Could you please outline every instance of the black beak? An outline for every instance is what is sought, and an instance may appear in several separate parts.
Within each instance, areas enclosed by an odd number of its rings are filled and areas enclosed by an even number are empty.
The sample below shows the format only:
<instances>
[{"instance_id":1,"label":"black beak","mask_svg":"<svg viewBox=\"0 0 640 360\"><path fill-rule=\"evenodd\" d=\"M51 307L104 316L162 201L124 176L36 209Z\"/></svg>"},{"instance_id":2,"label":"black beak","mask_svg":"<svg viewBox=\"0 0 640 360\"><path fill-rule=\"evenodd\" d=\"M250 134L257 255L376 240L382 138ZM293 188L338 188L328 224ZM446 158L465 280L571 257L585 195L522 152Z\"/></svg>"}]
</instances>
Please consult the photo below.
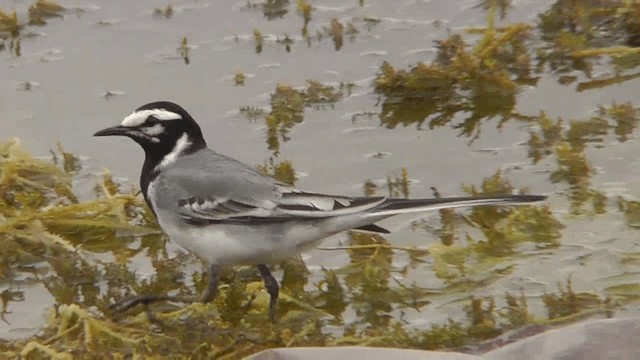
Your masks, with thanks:
<instances>
[{"instance_id":1,"label":"black beak","mask_svg":"<svg viewBox=\"0 0 640 360\"><path fill-rule=\"evenodd\" d=\"M107 128L106 128L95 133L93 136L127 136L128 132L132 129L131 128L118 125L119 126L115 126Z\"/></svg>"}]
</instances>

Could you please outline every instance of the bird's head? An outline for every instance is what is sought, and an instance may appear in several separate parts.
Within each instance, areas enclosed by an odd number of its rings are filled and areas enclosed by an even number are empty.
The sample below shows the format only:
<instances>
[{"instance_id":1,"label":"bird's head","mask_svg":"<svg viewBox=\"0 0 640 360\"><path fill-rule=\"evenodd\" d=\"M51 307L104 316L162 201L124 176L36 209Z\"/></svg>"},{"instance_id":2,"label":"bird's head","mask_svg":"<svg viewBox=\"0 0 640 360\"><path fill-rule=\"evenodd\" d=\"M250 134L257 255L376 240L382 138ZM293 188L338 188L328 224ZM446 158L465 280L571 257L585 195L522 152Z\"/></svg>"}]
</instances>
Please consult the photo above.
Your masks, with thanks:
<instances>
[{"instance_id":1,"label":"bird's head","mask_svg":"<svg viewBox=\"0 0 640 360\"><path fill-rule=\"evenodd\" d=\"M131 138L141 146L147 154L160 159L171 153L183 153L197 150L206 146L200 127L185 109L175 103L164 101L145 104L124 118L120 125L107 128L96 132L93 136L125 136Z\"/></svg>"}]
</instances>

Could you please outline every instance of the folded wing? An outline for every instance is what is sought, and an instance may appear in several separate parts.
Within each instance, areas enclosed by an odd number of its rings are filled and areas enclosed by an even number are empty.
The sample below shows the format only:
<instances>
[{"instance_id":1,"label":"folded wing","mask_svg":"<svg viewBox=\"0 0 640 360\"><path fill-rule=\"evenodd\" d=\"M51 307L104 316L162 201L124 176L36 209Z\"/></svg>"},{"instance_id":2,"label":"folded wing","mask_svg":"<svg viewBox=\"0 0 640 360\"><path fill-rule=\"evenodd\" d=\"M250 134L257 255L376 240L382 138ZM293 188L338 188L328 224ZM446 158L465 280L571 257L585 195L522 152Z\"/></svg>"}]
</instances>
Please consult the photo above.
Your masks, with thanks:
<instances>
[{"instance_id":1,"label":"folded wing","mask_svg":"<svg viewBox=\"0 0 640 360\"><path fill-rule=\"evenodd\" d=\"M232 196L222 197L204 196L181 199L178 204L180 216L187 222L194 225L216 223L270 223L283 221L322 218L351 214L366 211L382 204L387 199L383 197L355 197L337 196L300 191L294 188L284 186L280 184L276 184L274 189L277 195L272 201L254 201Z\"/></svg>"}]
</instances>

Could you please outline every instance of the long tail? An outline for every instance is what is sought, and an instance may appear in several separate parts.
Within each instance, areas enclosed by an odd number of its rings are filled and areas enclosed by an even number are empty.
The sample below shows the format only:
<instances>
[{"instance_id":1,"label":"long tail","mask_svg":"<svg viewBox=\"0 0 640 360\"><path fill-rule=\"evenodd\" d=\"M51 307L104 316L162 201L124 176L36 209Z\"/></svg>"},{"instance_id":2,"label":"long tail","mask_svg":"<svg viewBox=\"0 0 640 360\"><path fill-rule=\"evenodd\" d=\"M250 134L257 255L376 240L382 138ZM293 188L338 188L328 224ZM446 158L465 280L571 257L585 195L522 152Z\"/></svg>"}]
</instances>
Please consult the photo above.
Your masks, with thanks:
<instances>
[{"instance_id":1,"label":"long tail","mask_svg":"<svg viewBox=\"0 0 640 360\"><path fill-rule=\"evenodd\" d=\"M388 216L399 214L437 210L449 208L468 207L487 205L510 205L531 203L545 200L548 197L540 195L502 195L498 196L485 196L463 197L440 198L424 199L389 199L368 212L371 217Z\"/></svg>"}]
</instances>

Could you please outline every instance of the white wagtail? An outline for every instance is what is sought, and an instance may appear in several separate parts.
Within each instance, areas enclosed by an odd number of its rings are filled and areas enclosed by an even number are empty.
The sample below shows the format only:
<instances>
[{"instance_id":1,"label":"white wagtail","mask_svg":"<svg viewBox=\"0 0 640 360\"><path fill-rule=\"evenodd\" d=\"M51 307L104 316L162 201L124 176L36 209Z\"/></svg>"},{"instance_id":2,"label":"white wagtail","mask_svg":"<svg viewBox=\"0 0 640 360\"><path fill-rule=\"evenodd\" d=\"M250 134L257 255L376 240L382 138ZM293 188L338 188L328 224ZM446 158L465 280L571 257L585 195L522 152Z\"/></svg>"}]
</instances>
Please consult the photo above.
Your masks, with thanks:
<instances>
[{"instance_id":1,"label":"white wagtail","mask_svg":"<svg viewBox=\"0 0 640 360\"><path fill-rule=\"evenodd\" d=\"M199 300L208 303L216 297L218 275L222 266L238 264L256 264L270 297L269 316L274 319L279 286L265 264L288 259L307 249L315 248L322 239L349 229L389 233L374 223L393 215L467 206L519 204L544 200L546 196L530 195L511 195L422 199L394 199L380 196L368 197L333 195L304 191L261 174L252 167L226 156L219 154L208 148L198 124L182 107L170 102L155 102L142 106L124 118L120 125L98 131L95 136L126 136L138 143L145 152L145 160L141 171L140 184L145 201L156 216L161 227L173 241L200 257L208 264L208 285ZM118 305L118 310L125 310L137 304L171 298L167 296L148 295L132 298Z\"/></svg>"}]
</instances>

